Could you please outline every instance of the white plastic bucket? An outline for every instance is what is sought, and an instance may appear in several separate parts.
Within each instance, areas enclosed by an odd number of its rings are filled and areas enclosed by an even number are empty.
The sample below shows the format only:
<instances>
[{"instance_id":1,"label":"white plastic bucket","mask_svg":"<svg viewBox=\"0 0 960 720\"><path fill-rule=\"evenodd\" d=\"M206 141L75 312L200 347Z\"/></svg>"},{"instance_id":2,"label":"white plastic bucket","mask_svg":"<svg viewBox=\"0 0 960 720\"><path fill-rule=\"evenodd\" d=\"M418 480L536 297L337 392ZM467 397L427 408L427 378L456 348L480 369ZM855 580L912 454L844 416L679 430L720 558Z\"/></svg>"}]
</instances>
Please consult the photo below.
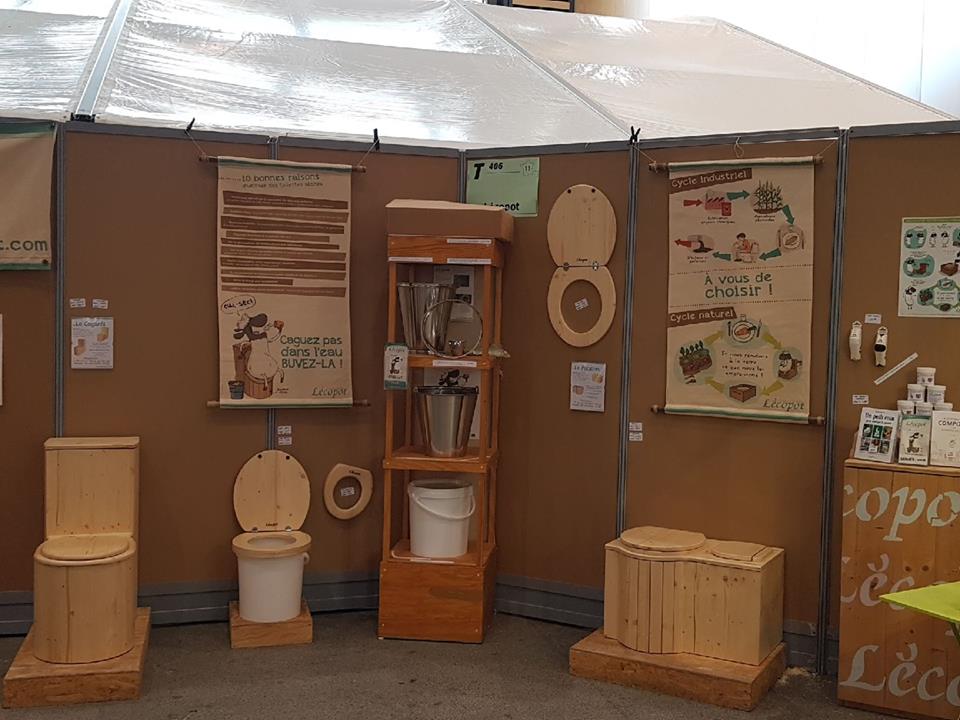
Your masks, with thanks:
<instances>
[{"instance_id":1,"label":"white plastic bucket","mask_svg":"<svg viewBox=\"0 0 960 720\"><path fill-rule=\"evenodd\" d=\"M307 552L295 555L276 558L255 558L238 556L239 592L239 614L244 620L263 623L280 622L292 619L299 615L301 608L303 569L308 559ZM271 542L265 538L263 542Z\"/></svg>"},{"instance_id":2,"label":"white plastic bucket","mask_svg":"<svg viewBox=\"0 0 960 720\"><path fill-rule=\"evenodd\" d=\"M470 519L476 509L472 485L468 482L453 480L419 480L411 482L408 486L410 509L410 526L411 552L417 556L433 558L447 558L460 556L467 553Z\"/></svg>"}]
</instances>

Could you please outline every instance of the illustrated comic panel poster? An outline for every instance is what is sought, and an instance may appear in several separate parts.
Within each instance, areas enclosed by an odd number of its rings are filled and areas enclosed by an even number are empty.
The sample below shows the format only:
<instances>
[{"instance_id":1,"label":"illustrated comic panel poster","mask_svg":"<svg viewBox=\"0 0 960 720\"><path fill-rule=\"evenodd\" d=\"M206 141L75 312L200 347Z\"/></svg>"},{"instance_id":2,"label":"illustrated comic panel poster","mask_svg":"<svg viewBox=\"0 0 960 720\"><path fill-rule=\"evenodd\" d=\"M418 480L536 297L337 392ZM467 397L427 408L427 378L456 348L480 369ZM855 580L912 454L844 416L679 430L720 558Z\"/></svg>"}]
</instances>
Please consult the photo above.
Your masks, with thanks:
<instances>
[{"instance_id":1,"label":"illustrated comic panel poster","mask_svg":"<svg viewBox=\"0 0 960 720\"><path fill-rule=\"evenodd\" d=\"M667 412L804 423L809 415L810 393L809 376L814 244L813 229L814 166L812 158L765 159L744 164L680 164L671 166L669 210L669 289L667 327Z\"/></svg>"},{"instance_id":2,"label":"illustrated comic panel poster","mask_svg":"<svg viewBox=\"0 0 960 720\"><path fill-rule=\"evenodd\" d=\"M349 279L351 224L351 166L220 158L218 180L218 288L220 405L228 406L335 406L352 405Z\"/></svg>"},{"instance_id":3,"label":"illustrated comic panel poster","mask_svg":"<svg viewBox=\"0 0 960 720\"><path fill-rule=\"evenodd\" d=\"M960 217L938 217L934 218L903 218L901 223L899 279L899 317L935 317L960 318L960 274Z\"/></svg>"}]
</instances>

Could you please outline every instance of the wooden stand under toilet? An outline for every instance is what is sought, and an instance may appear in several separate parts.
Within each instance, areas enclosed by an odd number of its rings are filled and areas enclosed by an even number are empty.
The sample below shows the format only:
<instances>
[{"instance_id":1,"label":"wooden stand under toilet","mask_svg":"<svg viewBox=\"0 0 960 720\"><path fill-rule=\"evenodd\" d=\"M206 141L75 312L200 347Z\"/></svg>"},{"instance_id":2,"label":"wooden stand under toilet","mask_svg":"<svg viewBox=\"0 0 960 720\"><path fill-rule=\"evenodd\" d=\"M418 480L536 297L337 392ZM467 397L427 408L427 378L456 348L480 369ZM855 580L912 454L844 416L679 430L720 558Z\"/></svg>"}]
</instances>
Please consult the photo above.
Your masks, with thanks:
<instances>
[{"instance_id":1,"label":"wooden stand under toilet","mask_svg":"<svg viewBox=\"0 0 960 720\"><path fill-rule=\"evenodd\" d=\"M230 639L232 649L267 647L308 644L313 641L313 629L312 616L305 600L301 600L301 613L291 620L273 623L259 623L246 620L239 615L239 602L231 601L229 605Z\"/></svg>"}]
</instances>

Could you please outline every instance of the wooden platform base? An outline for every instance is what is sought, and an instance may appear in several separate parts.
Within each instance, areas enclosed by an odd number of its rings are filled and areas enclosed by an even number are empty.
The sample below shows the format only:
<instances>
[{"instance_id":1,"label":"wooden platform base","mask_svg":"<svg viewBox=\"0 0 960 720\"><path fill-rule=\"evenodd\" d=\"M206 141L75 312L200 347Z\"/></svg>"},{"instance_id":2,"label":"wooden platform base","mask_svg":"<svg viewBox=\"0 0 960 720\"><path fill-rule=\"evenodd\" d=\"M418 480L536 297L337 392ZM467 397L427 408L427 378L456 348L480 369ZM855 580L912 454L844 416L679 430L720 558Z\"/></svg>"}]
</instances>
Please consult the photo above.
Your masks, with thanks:
<instances>
[{"instance_id":1,"label":"wooden platform base","mask_svg":"<svg viewBox=\"0 0 960 720\"><path fill-rule=\"evenodd\" d=\"M393 638L474 643L481 643L492 620L496 565L496 548L492 545L486 545L482 566L453 563L425 562L403 557L382 561L380 571L380 594L378 635L382 638Z\"/></svg>"},{"instance_id":2,"label":"wooden platform base","mask_svg":"<svg viewBox=\"0 0 960 720\"><path fill-rule=\"evenodd\" d=\"M653 654L634 651L605 636L601 628L571 648L570 655L570 672L576 676L644 689L734 709L752 711L785 670L785 646L781 643L758 667L690 654Z\"/></svg>"},{"instance_id":3,"label":"wooden platform base","mask_svg":"<svg viewBox=\"0 0 960 720\"><path fill-rule=\"evenodd\" d=\"M38 660L33 654L33 629L28 633L4 679L3 706L7 708L22 708L139 699L150 628L150 608L138 608L135 621L134 648L121 656L100 662L59 664Z\"/></svg>"},{"instance_id":4,"label":"wooden platform base","mask_svg":"<svg viewBox=\"0 0 960 720\"><path fill-rule=\"evenodd\" d=\"M273 623L259 623L246 620L240 616L238 602L232 601L229 607L231 647L235 649L307 644L313 642L313 629L312 616L305 600L302 600L301 611L298 616L288 621Z\"/></svg>"}]
</instances>

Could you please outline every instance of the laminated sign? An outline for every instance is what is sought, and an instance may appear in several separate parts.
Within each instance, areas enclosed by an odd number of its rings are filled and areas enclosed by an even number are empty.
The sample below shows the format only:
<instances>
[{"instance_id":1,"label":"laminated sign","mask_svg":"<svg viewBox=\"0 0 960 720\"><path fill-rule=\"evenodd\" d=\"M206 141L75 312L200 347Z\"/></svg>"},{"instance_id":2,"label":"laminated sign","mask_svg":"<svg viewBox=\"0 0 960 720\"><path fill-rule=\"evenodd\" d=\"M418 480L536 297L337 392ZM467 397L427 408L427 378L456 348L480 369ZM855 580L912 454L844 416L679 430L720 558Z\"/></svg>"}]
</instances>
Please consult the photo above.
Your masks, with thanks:
<instances>
[{"instance_id":1,"label":"laminated sign","mask_svg":"<svg viewBox=\"0 0 960 720\"><path fill-rule=\"evenodd\" d=\"M351 223L351 166L219 158L218 207L218 252L220 401L223 406L340 406L352 404L349 278Z\"/></svg>"},{"instance_id":2,"label":"laminated sign","mask_svg":"<svg viewBox=\"0 0 960 720\"><path fill-rule=\"evenodd\" d=\"M748 163L682 163L670 165L669 230L669 284L667 330L666 412L781 421L806 421L809 414L810 345L814 255L813 216L814 167L812 158L765 159Z\"/></svg>"},{"instance_id":3,"label":"laminated sign","mask_svg":"<svg viewBox=\"0 0 960 720\"><path fill-rule=\"evenodd\" d=\"M55 129L52 122L0 124L0 270L50 269L51 261L51 192Z\"/></svg>"}]
</instances>

